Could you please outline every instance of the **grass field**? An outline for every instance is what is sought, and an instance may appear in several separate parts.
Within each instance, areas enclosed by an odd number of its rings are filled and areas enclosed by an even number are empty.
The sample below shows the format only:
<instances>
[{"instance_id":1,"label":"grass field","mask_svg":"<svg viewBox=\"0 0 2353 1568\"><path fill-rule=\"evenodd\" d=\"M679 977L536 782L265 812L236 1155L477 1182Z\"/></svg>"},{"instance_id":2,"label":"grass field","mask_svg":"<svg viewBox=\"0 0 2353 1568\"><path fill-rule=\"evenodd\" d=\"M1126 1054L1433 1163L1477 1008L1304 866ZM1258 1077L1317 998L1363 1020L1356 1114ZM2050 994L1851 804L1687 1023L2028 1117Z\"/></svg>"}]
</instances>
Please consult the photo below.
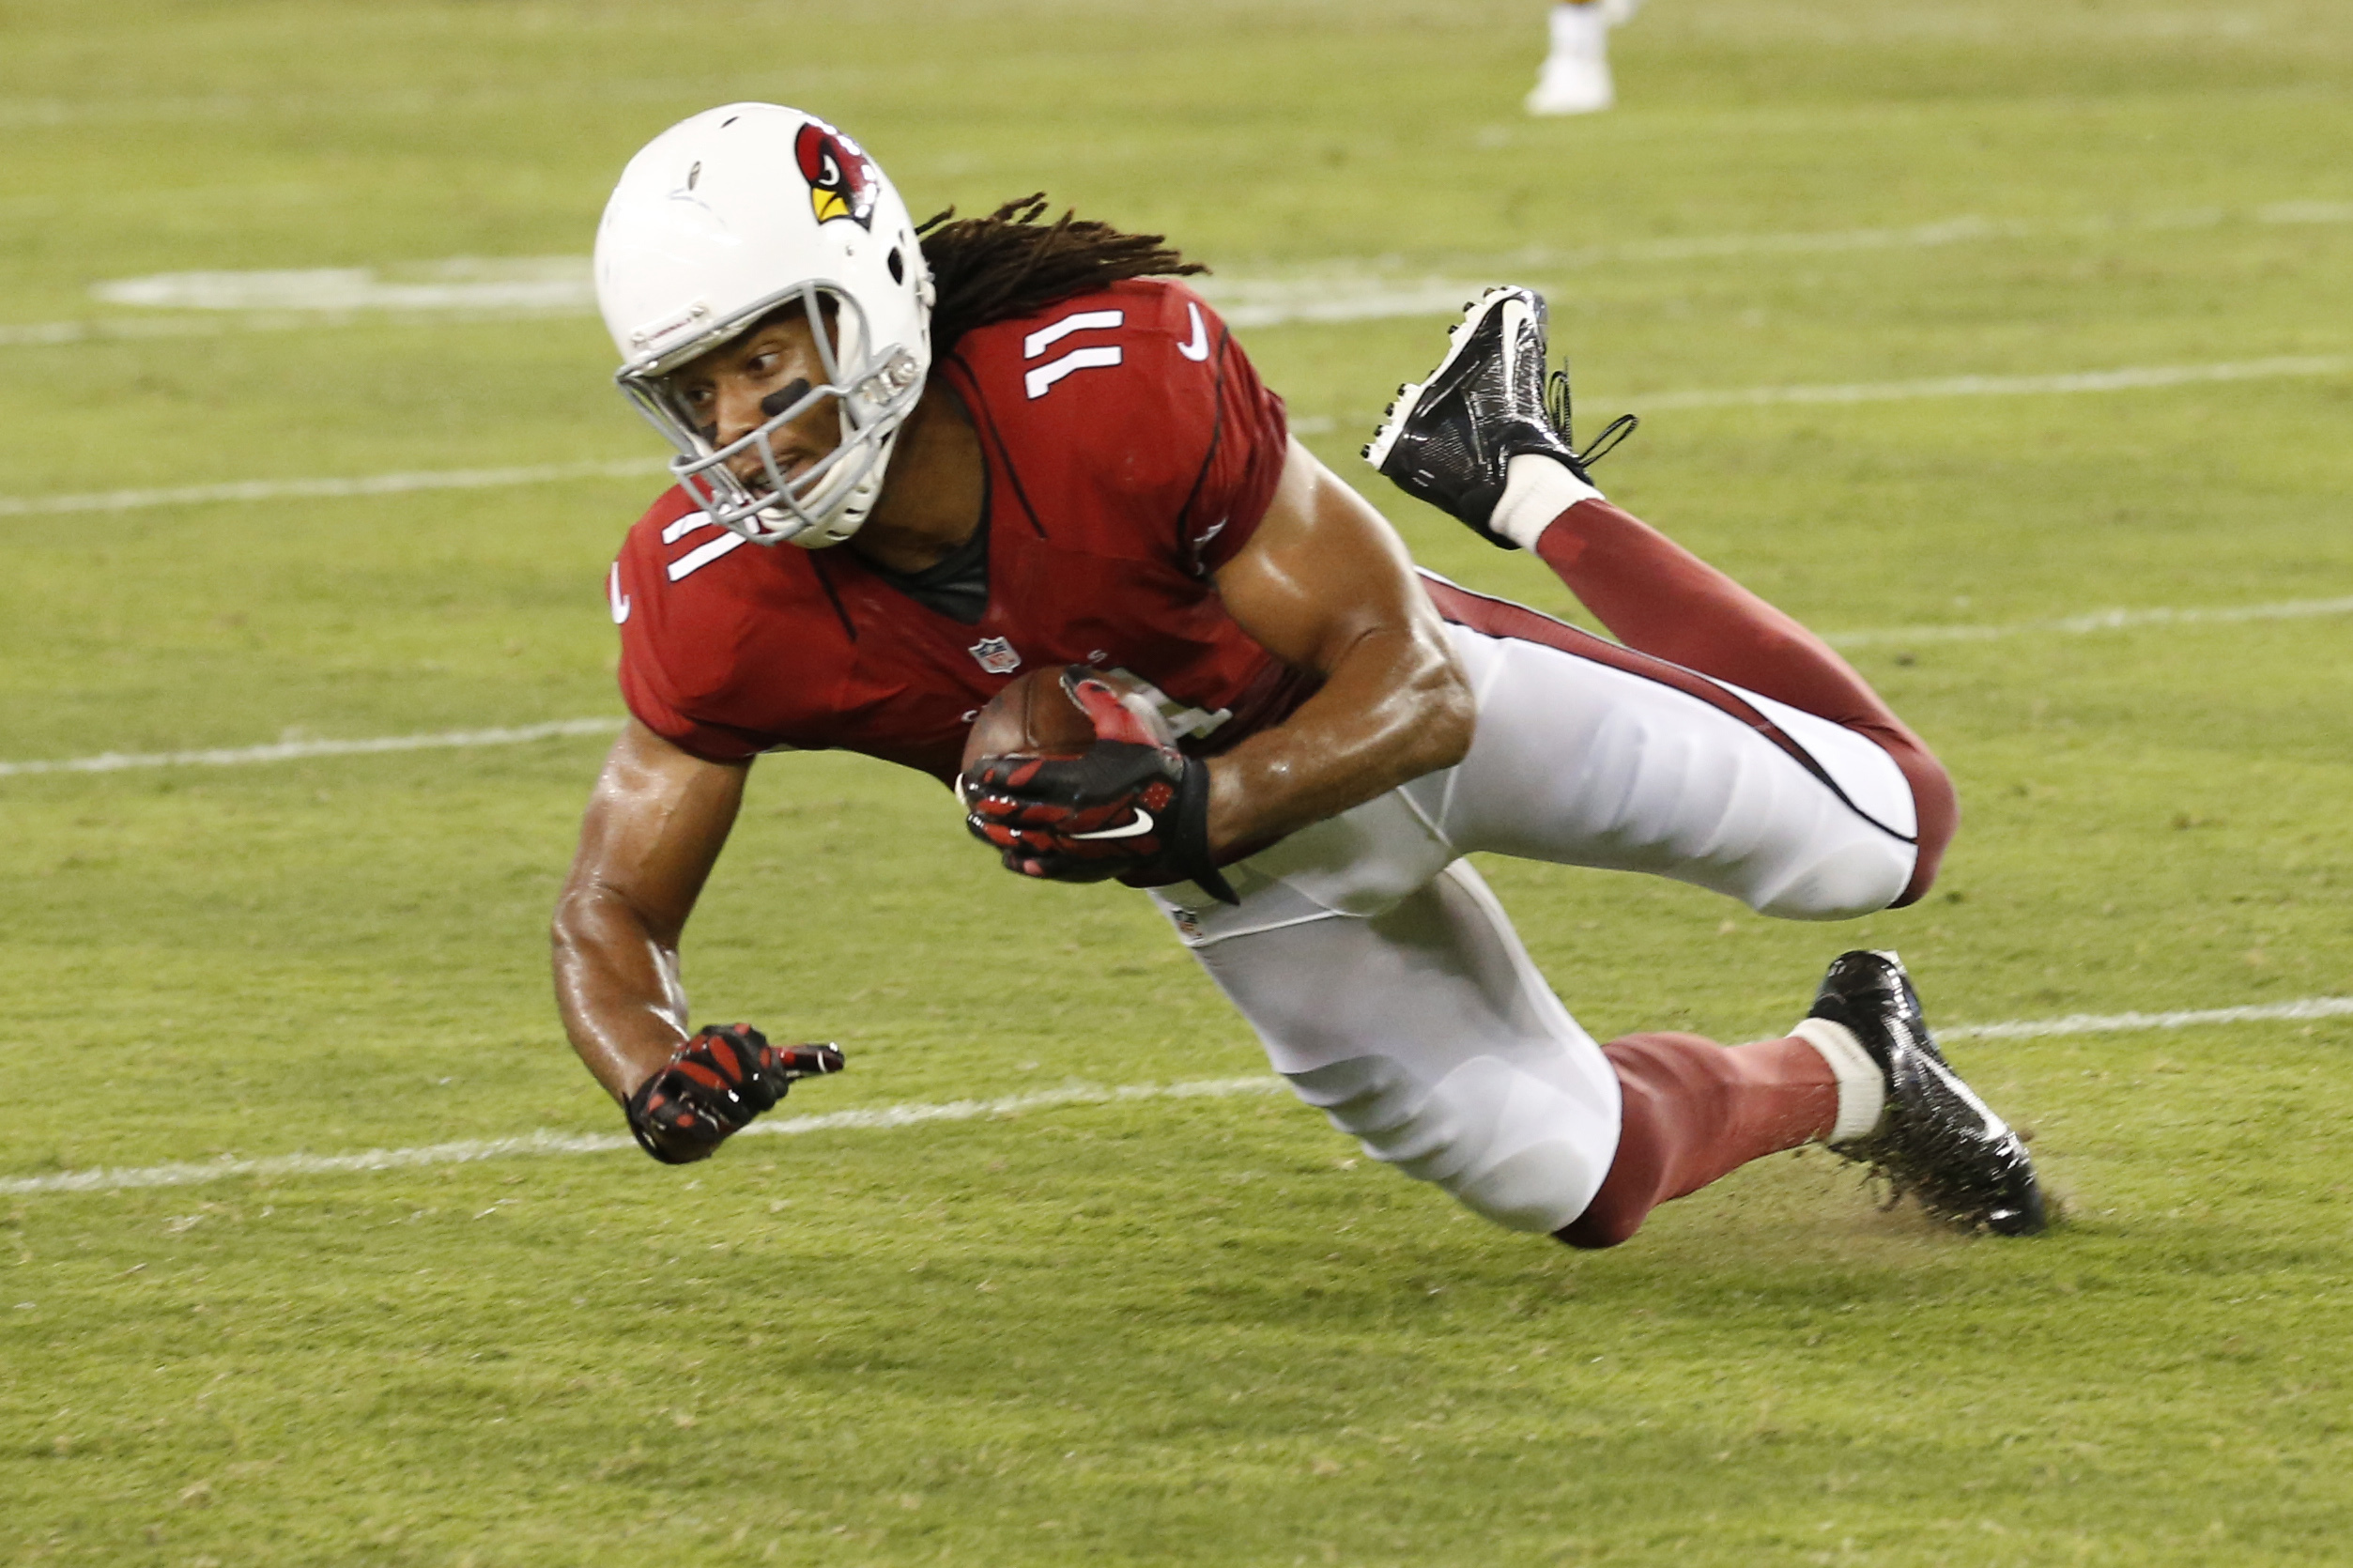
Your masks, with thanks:
<instances>
[{"instance_id":1,"label":"grass field","mask_svg":"<svg viewBox=\"0 0 2353 1568\"><path fill-rule=\"evenodd\" d=\"M2352 993L2353 816L2353 12L2321 0L1655 1L1618 39L1621 110L1568 123L1520 118L1543 26L1535 2L597 4L0 0L0 1561L156 1563L2286 1564L2353 1556L2353 1165L2343 1146L2353 1017L2286 1005ZM1485 867L1560 992L1590 1029L1778 1033L1841 946L1899 945L1946 1024L2268 1007L2240 1021L1956 1036L1954 1059L2024 1125L2068 1221L2031 1243L1955 1239L1872 1197L1819 1151L1751 1166L1601 1255L1495 1232L1369 1161L1260 1075L1257 1049L1137 897L1003 876L930 782L833 755L769 760L688 942L697 1013L844 1043L852 1070L793 1098L803 1115L1034 1095L1026 1109L745 1140L690 1173L607 1147L355 1170L281 1158L621 1130L554 1025L544 929L602 738L91 772L17 763L617 718L603 570L654 482L619 475L335 495L300 482L655 460L589 315L466 305L285 309L135 306L94 287L161 273L373 269L383 282L495 277L517 258L579 256L621 161L675 117L746 96L818 110L864 139L922 212L1044 190L1095 216L1169 233L1260 313L1244 341L1314 444L1450 576L1571 614L1552 579L1382 487L1352 456L1394 383L1427 368L1442 320L1393 299L1511 278L1548 291L1586 416L1646 410L1644 433L1602 470L1614 495L1830 634L1952 764L1967 822L1930 902L1843 928L1776 925L1684 887L1500 862ZM160 1187L64 1177L224 1160ZM1297 319L1300 301L1392 299L1345 323ZM1113 1099L1080 1088L1207 1083L1223 1092Z\"/></svg>"}]
</instances>

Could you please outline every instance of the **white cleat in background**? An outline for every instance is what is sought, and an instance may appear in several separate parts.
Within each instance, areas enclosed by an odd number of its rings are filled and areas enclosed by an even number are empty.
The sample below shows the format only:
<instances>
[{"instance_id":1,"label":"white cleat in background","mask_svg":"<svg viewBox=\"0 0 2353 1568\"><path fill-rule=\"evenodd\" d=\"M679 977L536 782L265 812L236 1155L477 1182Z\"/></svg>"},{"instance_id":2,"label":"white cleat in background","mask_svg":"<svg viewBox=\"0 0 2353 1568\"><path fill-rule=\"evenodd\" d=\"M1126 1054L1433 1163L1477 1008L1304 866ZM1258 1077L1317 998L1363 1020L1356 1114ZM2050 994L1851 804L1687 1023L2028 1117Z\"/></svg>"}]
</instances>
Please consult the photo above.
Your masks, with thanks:
<instances>
[{"instance_id":1,"label":"white cleat in background","mask_svg":"<svg viewBox=\"0 0 2353 1568\"><path fill-rule=\"evenodd\" d=\"M1596 112L1610 108L1615 103L1614 86L1607 61L1607 40L1609 31L1632 16L1641 0L1559 0L1551 7L1549 53L1540 71L1538 83L1523 102L1530 115L1562 115Z\"/></svg>"}]
</instances>

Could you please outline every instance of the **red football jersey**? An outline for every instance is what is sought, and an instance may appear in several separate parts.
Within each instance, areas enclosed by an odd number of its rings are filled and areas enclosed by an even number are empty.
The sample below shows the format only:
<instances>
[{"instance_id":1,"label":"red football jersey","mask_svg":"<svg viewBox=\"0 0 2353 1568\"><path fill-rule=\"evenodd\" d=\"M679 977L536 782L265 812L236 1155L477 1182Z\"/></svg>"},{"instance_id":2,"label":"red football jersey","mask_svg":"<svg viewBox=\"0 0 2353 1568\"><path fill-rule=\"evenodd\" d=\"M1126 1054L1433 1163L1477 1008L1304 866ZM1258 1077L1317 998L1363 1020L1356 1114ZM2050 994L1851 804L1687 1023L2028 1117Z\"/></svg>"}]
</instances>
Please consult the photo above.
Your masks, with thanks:
<instances>
[{"instance_id":1,"label":"red football jersey","mask_svg":"<svg viewBox=\"0 0 2353 1568\"><path fill-rule=\"evenodd\" d=\"M1209 578L1248 542L1267 509L1286 455L1285 414L1207 304L1180 284L1135 279L967 333L934 369L964 399L987 459L988 605L971 626L911 598L847 548L760 547L708 523L683 491L669 491L629 532L608 586L623 645L619 682L630 711L650 729L708 761L737 761L771 749L850 748L952 780L977 712L1021 671L1071 662L1126 670L1155 684L1172 701L1187 747L1207 754L1288 714L1315 684L1253 641L1225 611Z\"/></svg>"}]
</instances>

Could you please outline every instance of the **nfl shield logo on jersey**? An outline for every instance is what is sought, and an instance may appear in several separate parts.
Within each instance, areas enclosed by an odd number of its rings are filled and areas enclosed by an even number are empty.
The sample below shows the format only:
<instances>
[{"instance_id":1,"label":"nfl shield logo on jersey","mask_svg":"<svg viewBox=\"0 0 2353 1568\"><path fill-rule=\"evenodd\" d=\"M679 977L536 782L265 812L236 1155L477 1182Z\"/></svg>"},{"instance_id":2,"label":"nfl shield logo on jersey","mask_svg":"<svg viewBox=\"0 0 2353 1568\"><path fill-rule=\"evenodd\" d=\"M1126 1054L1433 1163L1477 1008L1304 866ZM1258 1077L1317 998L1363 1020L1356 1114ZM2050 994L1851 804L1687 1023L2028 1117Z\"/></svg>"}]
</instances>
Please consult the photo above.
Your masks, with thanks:
<instances>
[{"instance_id":1,"label":"nfl shield logo on jersey","mask_svg":"<svg viewBox=\"0 0 2353 1568\"><path fill-rule=\"evenodd\" d=\"M985 672L994 675L1007 674L1019 668L1023 659L1007 639L1001 637L987 637L971 646L969 651Z\"/></svg>"}]
</instances>

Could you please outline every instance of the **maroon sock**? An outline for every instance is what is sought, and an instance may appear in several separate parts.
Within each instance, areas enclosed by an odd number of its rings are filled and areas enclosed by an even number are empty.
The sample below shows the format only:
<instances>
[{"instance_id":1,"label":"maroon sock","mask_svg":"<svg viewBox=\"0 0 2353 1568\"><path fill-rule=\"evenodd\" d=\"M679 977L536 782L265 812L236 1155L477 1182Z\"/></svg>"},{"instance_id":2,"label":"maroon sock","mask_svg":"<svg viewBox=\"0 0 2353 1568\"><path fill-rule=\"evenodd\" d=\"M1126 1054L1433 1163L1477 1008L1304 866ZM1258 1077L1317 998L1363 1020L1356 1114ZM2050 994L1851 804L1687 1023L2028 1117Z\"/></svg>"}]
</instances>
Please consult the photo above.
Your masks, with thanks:
<instances>
[{"instance_id":1,"label":"maroon sock","mask_svg":"<svg viewBox=\"0 0 2353 1568\"><path fill-rule=\"evenodd\" d=\"M1620 641L1629 647L1775 699L1861 733L1889 753L1911 787L1917 815L1917 856L1912 879L1895 905L1915 901L1930 885L1958 820L1958 802L1949 779L1931 753L1842 658L1803 625L1647 525L1606 500L1586 500L1562 512L1537 539L1536 553Z\"/></svg>"},{"instance_id":2,"label":"maroon sock","mask_svg":"<svg viewBox=\"0 0 2353 1568\"><path fill-rule=\"evenodd\" d=\"M1572 1246L1590 1249L1612 1247L1631 1237L1656 1205L1690 1193L1752 1160L1827 1135L1837 1121L1838 1090L1831 1067L1809 1042L1794 1037L1727 1048L1693 1035L1653 1033L1623 1037L1602 1047L1621 1083L1622 1109L1620 1144L1605 1181L1584 1213L1554 1236Z\"/></svg>"}]
</instances>

